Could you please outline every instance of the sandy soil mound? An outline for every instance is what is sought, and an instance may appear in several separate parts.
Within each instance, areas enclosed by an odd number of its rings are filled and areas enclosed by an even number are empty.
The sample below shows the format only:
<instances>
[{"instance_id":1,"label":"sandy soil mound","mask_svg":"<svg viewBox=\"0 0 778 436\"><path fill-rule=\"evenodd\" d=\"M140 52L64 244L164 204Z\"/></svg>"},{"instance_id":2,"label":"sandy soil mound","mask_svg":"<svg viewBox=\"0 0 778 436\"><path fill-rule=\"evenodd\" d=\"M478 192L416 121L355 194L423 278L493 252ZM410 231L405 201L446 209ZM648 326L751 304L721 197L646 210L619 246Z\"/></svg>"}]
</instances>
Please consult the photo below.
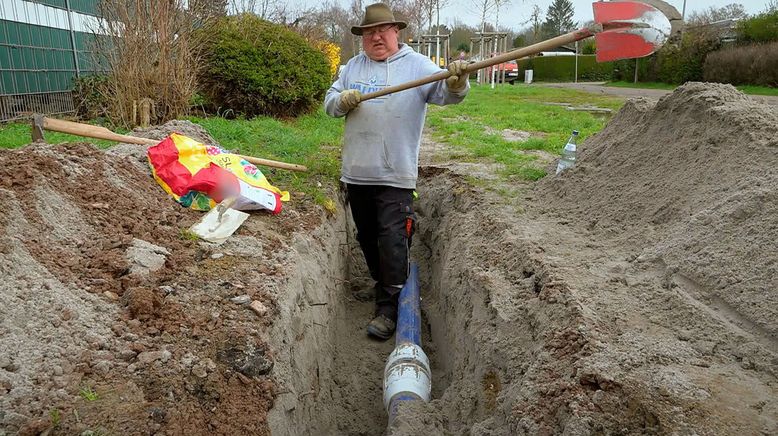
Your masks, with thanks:
<instances>
[{"instance_id":1,"label":"sandy soil mound","mask_svg":"<svg viewBox=\"0 0 778 436\"><path fill-rule=\"evenodd\" d=\"M776 434L778 430L778 309L775 283L778 241L776 113L726 86L694 83L685 85L655 104L642 100L630 101L603 131L583 143L577 167L537 183L486 192L470 183L471 167L422 167L412 256L420 265L424 346L432 363L432 402L410 405L388 434L567 435L614 434ZM201 216L168 199L150 176L141 146L119 145L106 153L84 143L0 151L0 274L0 435L7 434L279 434L382 434L387 426L380 395L384 362L392 343L371 341L364 332L373 304L355 300L349 291L368 283L344 203L333 216L299 192L280 215L255 213L222 247L193 241L182 230ZM159 138L174 130L211 143L208 133L186 121L134 133ZM425 143L427 151L446 153L445 145ZM502 197L500 192L519 192L515 199Z\"/></svg>"},{"instance_id":2,"label":"sandy soil mound","mask_svg":"<svg viewBox=\"0 0 778 436\"><path fill-rule=\"evenodd\" d=\"M654 104L643 100L629 102L602 132L584 142L577 167L561 175L547 177L517 198L530 200L518 206L464 186L462 176L426 170L418 209L422 264L423 310L431 327L433 373L433 402L410 406L390 435L441 434L515 435L522 434L775 434L778 429L776 311L776 181L776 113L727 86L690 83Z\"/></svg>"},{"instance_id":3,"label":"sandy soil mound","mask_svg":"<svg viewBox=\"0 0 778 436\"><path fill-rule=\"evenodd\" d=\"M183 231L203 214L183 208L168 197L151 177L140 146L119 147L107 153L89 144L30 145L20 149L0 151L0 197L4 210L0 220L0 434L38 434L44 430L56 434L80 434L85 431L119 434L153 434L163 427L172 434L266 434L265 414L271 404L275 386L266 375L273 366L271 354L257 329L274 313L273 280L283 280L279 261L273 260L286 237L300 225L300 220L288 219L285 225L263 223L270 216L257 213L226 245L215 247L193 241ZM246 302L259 301L267 314L252 311ZM245 413L245 404L252 404L252 413ZM287 217L300 216L293 209Z\"/></svg>"},{"instance_id":4,"label":"sandy soil mound","mask_svg":"<svg viewBox=\"0 0 778 436\"><path fill-rule=\"evenodd\" d=\"M545 208L569 216L604 238L618 234L640 259L662 263L670 272L681 275L707 299L717 300L722 309L729 307L745 318L740 321L774 341L778 334L778 294L776 290L778 239L778 115L772 106L757 104L728 84L688 83L654 104L642 99L629 101L605 129L583 144L578 166L560 177L548 177L540 183L537 198L545 203Z\"/></svg>"}]
</instances>

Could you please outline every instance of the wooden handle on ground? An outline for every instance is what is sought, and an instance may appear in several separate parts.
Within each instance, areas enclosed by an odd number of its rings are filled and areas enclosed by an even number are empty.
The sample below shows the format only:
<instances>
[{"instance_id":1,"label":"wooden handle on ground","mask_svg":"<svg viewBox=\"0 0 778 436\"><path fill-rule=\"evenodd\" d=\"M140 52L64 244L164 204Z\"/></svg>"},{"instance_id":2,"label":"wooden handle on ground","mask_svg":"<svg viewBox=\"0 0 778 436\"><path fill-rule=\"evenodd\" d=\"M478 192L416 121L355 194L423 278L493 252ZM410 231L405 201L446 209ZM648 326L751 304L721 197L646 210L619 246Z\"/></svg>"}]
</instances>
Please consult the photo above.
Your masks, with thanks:
<instances>
[{"instance_id":1,"label":"wooden handle on ground","mask_svg":"<svg viewBox=\"0 0 778 436\"><path fill-rule=\"evenodd\" d=\"M110 140L120 142L137 144L142 145L156 145L159 141L151 139L135 137L131 136L118 134L103 127L44 117L43 120L43 128L47 130L100 139Z\"/></svg>"},{"instance_id":2,"label":"wooden handle on ground","mask_svg":"<svg viewBox=\"0 0 778 436\"><path fill-rule=\"evenodd\" d=\"M94 138L141 145L155 145L159 143L159 140L124 135L115 133L104 127L96 126L51 118L43 117L42 127L47 130ZM301 165L282 162L249 156L238 155L243 159L253 164L295 171L308 171L307 167Z\"/></svg>"},{"instance_id":3,"label":"wooden handle on ground","mask_svg":"<svg viewBox=\"0 0 778 436\"><path fill-rule=\"evenodd\" d=\"M518 59L535 54L592 36L596 33L602 30L602 25L596 24L525 47L474 63L468 65L466 69L467 75L480 69L499 64L505 62ZM413 88L437 81L446 79L452 75L449 71L445 70L427 77L392 86L373 92L361 95L360 102L368 100L389 94Z\"/></svg>"}]
</instances>

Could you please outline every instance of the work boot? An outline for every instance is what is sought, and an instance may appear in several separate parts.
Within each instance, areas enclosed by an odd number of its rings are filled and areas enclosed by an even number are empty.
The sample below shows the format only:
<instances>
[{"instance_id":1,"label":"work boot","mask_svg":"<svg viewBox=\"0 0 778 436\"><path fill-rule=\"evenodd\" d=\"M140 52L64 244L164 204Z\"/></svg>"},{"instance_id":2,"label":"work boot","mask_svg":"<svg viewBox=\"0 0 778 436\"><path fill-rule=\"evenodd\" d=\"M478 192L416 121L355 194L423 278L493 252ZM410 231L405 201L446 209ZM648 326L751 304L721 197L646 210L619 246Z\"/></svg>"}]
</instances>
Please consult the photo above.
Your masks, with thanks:
<instances>
[{"instance_id":1,"label":"work boot","mask_svg":"<svg viewBox=\"0 0 778 436\"><path fill-rule=\"evenodd\" d=\"M385 315L381 314L375 317L367 326L367 331L368 335L384 340L391 338L395 331L397 323Z\"/></svg>"}]
</instances>

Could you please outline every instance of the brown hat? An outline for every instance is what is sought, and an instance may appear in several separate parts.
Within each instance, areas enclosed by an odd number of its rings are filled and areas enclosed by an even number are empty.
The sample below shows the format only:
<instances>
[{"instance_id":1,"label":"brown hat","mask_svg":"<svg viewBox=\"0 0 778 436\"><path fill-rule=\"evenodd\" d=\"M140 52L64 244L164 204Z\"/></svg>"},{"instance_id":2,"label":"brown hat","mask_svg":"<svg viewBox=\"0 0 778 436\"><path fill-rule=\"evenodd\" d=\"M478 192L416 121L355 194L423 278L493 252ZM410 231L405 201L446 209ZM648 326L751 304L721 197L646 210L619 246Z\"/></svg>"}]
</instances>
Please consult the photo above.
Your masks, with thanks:
<instances>
[{"instance_id":1,"label":"brown hat","mask_svg":"<svg viewBox=\"0 0 778 436\"><path fill-rule=\"evenodd\" d=\"M405 22L395 20L393 13L385 3L376 3L370 5L365 8L365 15L360 25L351 27L351 33L355 35L362 35L363 29L386 24L394 24L398 25L399 29L403 29L408 26Z\"/></svg>"}]
</instances>

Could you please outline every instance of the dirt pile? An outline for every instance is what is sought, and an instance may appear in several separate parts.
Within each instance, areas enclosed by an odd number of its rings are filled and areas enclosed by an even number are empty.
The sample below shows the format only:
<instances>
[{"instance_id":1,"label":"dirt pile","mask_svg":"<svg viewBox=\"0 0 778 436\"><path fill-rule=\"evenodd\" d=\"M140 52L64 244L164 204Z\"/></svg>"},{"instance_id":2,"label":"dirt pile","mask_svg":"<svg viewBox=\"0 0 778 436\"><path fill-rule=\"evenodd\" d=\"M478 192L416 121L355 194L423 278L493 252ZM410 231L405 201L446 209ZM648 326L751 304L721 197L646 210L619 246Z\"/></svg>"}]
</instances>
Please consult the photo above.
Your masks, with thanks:
<instances>
[{"instance_id":1,"label":"dirt pile","mask_svg":"<svg viewBox=\"0 0 778 436\"><path fill-rule=\"evenodd\" d=\"M0 153L0 195L7 211L2 222L3 237L0 241L3 253L15 255L24 252L61 282L74 285L95 294L110 291L120 295L128 288L142 283L144 274L128 274L134 267L143 269L143 248L134 256L127 256L125 252L139 240L166 248L172 264L176 264L176 250L182 245L179 228L193 221L193 216L170 200L146 172L139 171L124 159L111 158L89 144L35 145ZM6 271L10 277L20 276L14 269Z\"/></svg>"},{"instance_id":2,"label":"dirt pile","mask_svg":"<svg viewBox=\"0 0 778 436\"><path fill-rule=\"evenodd\" d=\"M774 434L778 431L776 311L776 174L776 111L758 104L726 85L686 84L655 104L642 100L629 102L602 132L584 142L577 167L559 176L549 176L518 198L531 200L516 207L465 185L462 176L428 168L420 185L419 236L414 257L421 260L423 309L432 338L424 343L433 367L433 401L410 406L390 435L444 434L514 435L519 434Z\"/></svg>"},{"instance_id":3,"label":"dirt pile","mask_svg":"<svg viewBox=\"0 0 778 436\"><path fill-rule=\"evenodd\" d=\"M756 103L730 85L688 82L654 104L644 99L630 100L605 129L584 143L577 168L558 177L548 177L540 183L537 198L546 201L543 208L569 217L600 237L617 237L633 248L640 259L661 263L672 273L681 275L706 291L707 297L717 299L741 314L760 331L775 340L778 334L778 293L775 286L778 275L778 172L778 115L772 107Z\"/></svg>"},{"instance_id":4,"label":"dirt pile","mask_svg":"<svg viewBox=\"0 0 778 436\"><path fill-rule=\"evenodd\" d=\"M257 214L227 243L218 247L195 242L183 231L203 215L175 204L154 181L136 145L131 153L105 152L89 144L31 145L17 150L0 150L0 198L4 209L0 223L0 434L36 434L46 430L55 434L79 434L85 430L118 434L149 434L160 431L175 434L266 434L265 414L272 404L275 386L266 374L273 368L272 355L259 331L275 311L273 290L283 278L281 263L277 258L287 236L301 225L298 212L290 208L286 225L277 225L269 215ZM256 314L243 302L260 301L268 314Z\"/></svg>"}]
</instances>

